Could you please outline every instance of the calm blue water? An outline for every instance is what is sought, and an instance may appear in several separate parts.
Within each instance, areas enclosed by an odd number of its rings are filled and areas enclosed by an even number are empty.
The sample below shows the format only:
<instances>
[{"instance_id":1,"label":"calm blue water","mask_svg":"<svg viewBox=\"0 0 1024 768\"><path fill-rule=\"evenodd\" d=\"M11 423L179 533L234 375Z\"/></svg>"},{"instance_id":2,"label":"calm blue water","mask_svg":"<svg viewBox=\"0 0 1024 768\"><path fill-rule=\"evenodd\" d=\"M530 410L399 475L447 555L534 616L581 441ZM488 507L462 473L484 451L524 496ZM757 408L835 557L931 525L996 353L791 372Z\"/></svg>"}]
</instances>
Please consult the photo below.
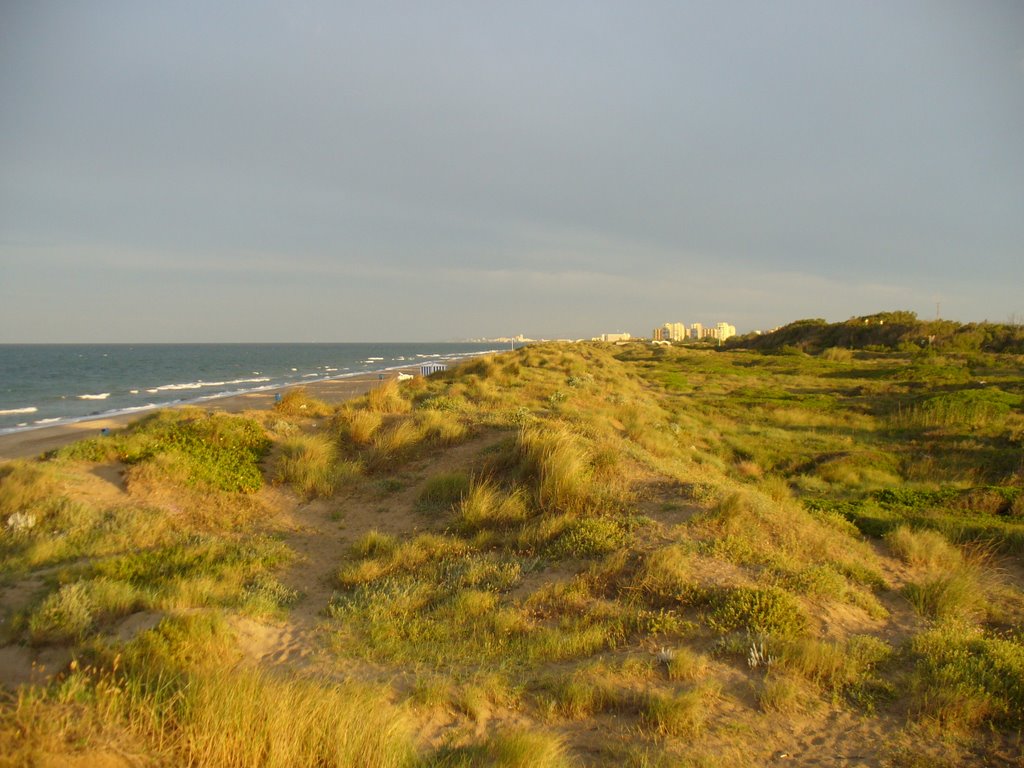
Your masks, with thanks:
<instances>
[{"instance_id":1,"label":"calm blue water","mask_svg":"<svg viewBox=\"0 0 1024 768\"><path fill-rule=\"evenodd\" d=\"M0 345L0 434L97 416L114 414L185 402L203 401L208 398L399 367L431 360L441 360L493 350L494 344L396 343L362 344L220 344Z\"/></svg>"}]
</instances>

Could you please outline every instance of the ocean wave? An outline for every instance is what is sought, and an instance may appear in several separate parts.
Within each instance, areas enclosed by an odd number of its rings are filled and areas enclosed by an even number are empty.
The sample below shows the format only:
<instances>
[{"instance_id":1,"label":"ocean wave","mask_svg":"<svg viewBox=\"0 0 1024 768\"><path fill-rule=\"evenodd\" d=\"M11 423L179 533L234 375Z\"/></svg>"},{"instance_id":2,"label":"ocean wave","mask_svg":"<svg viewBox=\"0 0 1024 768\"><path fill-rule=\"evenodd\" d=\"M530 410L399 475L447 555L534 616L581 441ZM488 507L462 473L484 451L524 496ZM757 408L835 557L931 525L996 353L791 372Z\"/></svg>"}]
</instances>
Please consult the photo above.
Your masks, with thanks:
<instances>
[{"instance_id":1,"label":"ocean wave","mask_svg":"<svg viewBox=\"0 0 1024 768\"><path fill-rule=\"evenodd\" d=\"M49 418L33 421L34 424L40 425L57 422L63 420L59 417L55 417L53 418Z\"/></svg>"},{"instance_id":2,"label":"ocean wave","mask_svg":"<svg viewBox=\"0 0 1024 768\"><path fill-rule=\"evenodd\" d=\"M303 378L316 377L320 375L321 374L315 373L307 373L302 375Z\"/></svg>"},{"instance_id":3,"label":"ocean wave","mask_svg":"<svg viewBox=\"0 0 1024 768\"><path fill-rule=\"evenodd\" d=\"M38 411L38 408L33 406L28 407L0 410L0 415L26 414L30 413L34 413Z\"/></svg>"},{"instance_id":4,"label":"ocean wave","mask_svg":"<svg viewBox=\"0 0 1024 768\"><path fill-rule=\"evenodd\" d=\"M146 389L147 392L153 394L165 391L173 391L194 390L209 387L215 387L233 385L247 383L261 383L270 381L270 377L262 377L258 378L248 378L226 381L206 382L202 381L162 385L154 388Z\"/></svg>"},{"instance_id":5,"label":"ocean wave","mask_svg":"<svg viewBox=\"0 0 1024 768\"><path fill-rule=\"evenodd\" d=\"M103 400L107 399L110 395L109 391L108 393L92 394L82 394L77 396L78 399L83 400Z\"/></svg>"}]
</instances>

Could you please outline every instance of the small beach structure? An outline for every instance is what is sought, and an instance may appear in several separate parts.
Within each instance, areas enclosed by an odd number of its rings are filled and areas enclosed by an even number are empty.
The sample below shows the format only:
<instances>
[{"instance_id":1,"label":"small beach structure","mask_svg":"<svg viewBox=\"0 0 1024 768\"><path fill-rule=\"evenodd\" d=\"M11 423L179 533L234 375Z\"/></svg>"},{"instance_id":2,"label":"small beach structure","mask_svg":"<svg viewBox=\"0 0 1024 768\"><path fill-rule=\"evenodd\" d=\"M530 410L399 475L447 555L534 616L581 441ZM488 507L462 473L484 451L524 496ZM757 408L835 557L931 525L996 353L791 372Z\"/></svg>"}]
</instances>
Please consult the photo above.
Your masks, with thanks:
<instances>
[{"instance_id":1,"label":"small beach structure","mask_svg":"<svg viewBox=\"0 0 1024 768\"><path fill-rule=\"evenodd\" d=\"M420 366L421 375L425 377L435 373L447 370L447 364L436 362L431 362L429 363L425 363Z\"/></svg>"}]
</instances>

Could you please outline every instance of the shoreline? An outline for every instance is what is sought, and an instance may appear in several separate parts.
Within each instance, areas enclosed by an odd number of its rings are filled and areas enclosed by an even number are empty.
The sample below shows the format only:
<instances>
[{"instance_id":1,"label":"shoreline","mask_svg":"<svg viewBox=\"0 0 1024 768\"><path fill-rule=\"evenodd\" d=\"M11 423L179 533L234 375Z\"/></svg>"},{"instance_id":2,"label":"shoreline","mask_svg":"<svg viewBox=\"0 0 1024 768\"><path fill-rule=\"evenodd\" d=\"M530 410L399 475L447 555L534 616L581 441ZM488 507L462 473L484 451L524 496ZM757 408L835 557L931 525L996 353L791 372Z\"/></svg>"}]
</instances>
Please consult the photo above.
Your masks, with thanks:
<instances>
[{"instance_id":1,"label":"shoreline","mask_svg":"<svg viewBox=\"0 0 1024 768\"><path fill-rule=\"evenodd\" d=\"M96 435L103 429L121 429L157 411L187 407L197 407L210 411L239 413L250 410L267 410L273 407L275 395L280 392L298 387L304 387L316 398L333 405L361 396L383 381L394 379L401 373L419 375L420 363L413 365L387 368L331 379L322 379L311 382L296 382L280 386L153 407L144 410L89 417L71 422L27 429L0 435L0 463L14 459L32 458L75 441ZM446 364L455 365L469 358L495 353L484 352L446 360Z\"/></svg>"}]
</instances>

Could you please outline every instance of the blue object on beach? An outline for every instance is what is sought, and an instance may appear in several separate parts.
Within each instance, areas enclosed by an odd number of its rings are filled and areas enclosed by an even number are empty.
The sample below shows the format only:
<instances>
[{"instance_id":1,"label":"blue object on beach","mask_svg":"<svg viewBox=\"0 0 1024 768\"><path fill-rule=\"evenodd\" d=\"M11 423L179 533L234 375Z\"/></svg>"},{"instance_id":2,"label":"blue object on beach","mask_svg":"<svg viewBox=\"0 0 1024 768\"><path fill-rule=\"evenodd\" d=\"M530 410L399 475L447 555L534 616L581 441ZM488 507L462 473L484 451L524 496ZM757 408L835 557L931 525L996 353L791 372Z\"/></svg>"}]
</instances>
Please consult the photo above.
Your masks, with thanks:
<instances>
[{"instance_id":1,"label":"blue object on beach","mask_svg":"<svg viewBox=\"0 0 1024 768\"><path fill-rule=\"evenodd\" d=\"M279 403L282 401L282 397L281 393L277 392L279 393L275 393L275 403Z\"/></svg>"},{"instance_id":2,"label":"blue object on beach","mask_svg":"<svg viewBox=\"0 0 1024 768\"><path fill-rule=\"evenodd\" d=\"M110 432L109 428L102 428L101 431L101 436L105 436L103 437L109 436Z\"/></svg>"},{"instance_id":3,"label":"blue object on beach","mask_svg":"<svg viewBox=\"0 0 1024 768\"><path fill-rule=\"evenodd\" d=\"M378 374L378 380L384 380L384 374Z\"/></svg>"}]
</instances>

